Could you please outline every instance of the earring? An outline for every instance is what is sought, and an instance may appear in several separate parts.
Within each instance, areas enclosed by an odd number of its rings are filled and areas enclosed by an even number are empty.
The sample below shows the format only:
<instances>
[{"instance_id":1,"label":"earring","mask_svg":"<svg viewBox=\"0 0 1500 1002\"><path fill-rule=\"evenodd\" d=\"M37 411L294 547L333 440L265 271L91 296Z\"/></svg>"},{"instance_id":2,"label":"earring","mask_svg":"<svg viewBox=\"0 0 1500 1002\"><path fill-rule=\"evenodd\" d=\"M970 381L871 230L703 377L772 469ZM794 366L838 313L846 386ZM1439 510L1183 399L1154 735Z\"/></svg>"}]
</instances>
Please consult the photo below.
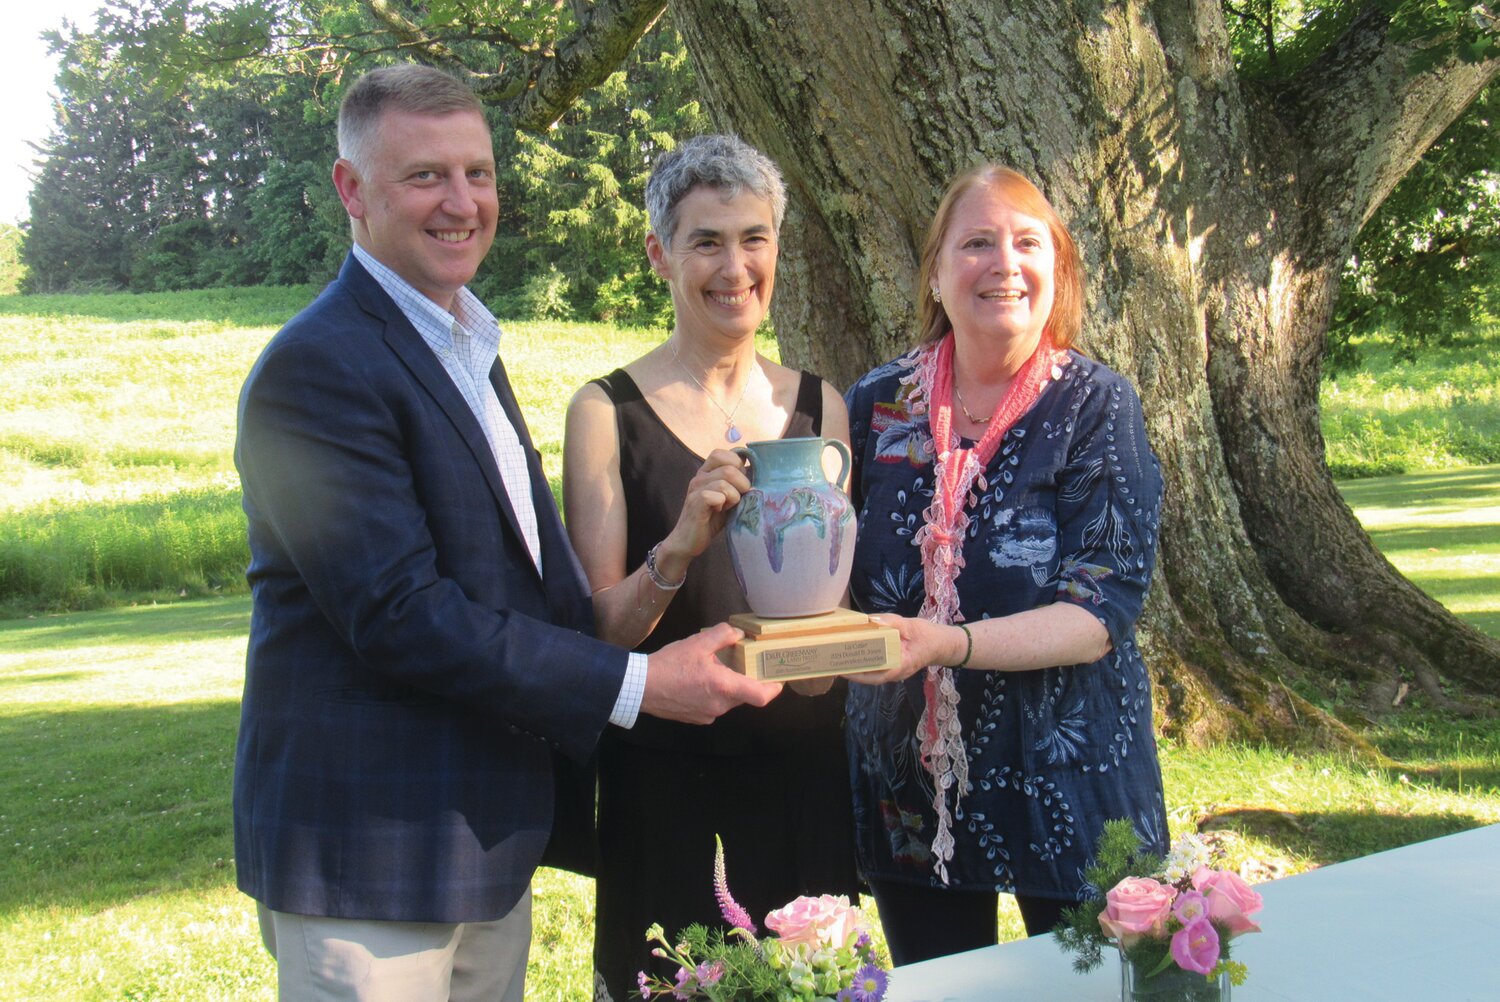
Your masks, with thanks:
<instances>
[{"instance_id":1,"label":"earring","mask_svg":"<svg viewBox=\"0 0 1500 1002\"><path fill-rule=\"evenodd\" d=\"M931 290L932 297L935 303L941 303L941 297L940 290L934 286Z\"/></svg>"}]
</instances>

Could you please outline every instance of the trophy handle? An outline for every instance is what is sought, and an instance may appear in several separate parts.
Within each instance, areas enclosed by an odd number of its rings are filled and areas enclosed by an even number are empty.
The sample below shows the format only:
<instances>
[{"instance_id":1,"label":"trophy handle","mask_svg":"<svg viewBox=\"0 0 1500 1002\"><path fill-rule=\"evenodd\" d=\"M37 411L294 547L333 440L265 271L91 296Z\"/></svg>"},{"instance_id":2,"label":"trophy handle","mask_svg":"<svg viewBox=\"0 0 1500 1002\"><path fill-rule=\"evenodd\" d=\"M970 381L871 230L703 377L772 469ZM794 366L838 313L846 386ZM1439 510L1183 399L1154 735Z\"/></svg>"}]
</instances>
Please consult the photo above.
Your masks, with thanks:
<instances>
[{"instance_id":1,"label":"trophy handle","mask_svg":"<svg viewBox=\"0 0 1500 1002\"><path fill-rule=\"evenodd\" d=\"M845 486L852 464L850 451L844 443L836 438L825 439L824 446L825 451L828 447L834 447L839 455L841 463L840 473L834 483L841 490L846 489Z\"/></svg>"}]
</instances>

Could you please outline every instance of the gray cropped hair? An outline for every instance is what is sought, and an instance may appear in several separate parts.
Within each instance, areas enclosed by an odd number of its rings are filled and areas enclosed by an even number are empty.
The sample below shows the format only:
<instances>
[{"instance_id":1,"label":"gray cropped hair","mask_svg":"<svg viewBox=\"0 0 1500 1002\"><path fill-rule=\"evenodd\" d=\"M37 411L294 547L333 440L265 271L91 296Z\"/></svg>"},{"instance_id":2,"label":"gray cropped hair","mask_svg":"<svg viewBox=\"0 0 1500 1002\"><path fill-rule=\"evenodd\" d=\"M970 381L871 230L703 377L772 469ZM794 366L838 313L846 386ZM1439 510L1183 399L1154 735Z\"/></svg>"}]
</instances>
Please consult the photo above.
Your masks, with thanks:
<instances>
[{"instance_id":1,"label":"gray cropped hair","mask_svg":"<svg viewBox=\"0 0 1500 1002\"><path fill-rule=\"evenodd\" d=\"M413 63L378 68L363 75L347 91L341 103L337 127L339 154L362 173L367 172L375 132L381 116L388 109L414 114L440 116L468 110L483 116L482 104L472 90L457 78L431 67Z\"/></svg>"},{"instance_id":2,"label":"gray cropped hair","mask_svg":"<svg viewBox=\"0 0 1500 1002\"><path fill-rule=\"evenodd\" d=\"M758 150L733 135L716 134L691 137L673 150L659 156L655 162L646 189L646 206L652 231L665 248L669 248L678 223L678 211L681 200L696 187L705 185L718 189L726 201L745 190L770 203L774 228L778 233L784 215L786 199L784 182L776 164Z\"/></svg>"}]
</instances>

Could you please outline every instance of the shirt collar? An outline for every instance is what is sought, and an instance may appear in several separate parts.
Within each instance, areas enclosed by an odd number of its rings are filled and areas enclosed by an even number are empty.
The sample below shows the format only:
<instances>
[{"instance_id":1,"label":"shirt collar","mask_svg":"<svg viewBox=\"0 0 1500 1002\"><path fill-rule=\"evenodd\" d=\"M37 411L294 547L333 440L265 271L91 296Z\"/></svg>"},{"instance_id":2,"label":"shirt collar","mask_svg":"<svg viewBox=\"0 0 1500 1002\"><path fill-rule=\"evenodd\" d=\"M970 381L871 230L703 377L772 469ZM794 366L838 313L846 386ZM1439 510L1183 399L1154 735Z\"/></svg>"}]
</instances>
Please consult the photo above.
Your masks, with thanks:
<instances>
[{"instance_id":1,"label":"shirt collar","mask_svg":"<svg viewBox=\"0 0 1500 1002\"><path fill-rule=\"evenodd\" d=\"M352 246L353 255L395 302L426 342L438 350L452 349L456 323L458 332L474 338L474 347L487 355L497 355L501 336L498 322L486 307L467 287L461 287L456 296L452 313L442 308L394 271L376 259L357 243Z\"/></svg>"}]
</instances>

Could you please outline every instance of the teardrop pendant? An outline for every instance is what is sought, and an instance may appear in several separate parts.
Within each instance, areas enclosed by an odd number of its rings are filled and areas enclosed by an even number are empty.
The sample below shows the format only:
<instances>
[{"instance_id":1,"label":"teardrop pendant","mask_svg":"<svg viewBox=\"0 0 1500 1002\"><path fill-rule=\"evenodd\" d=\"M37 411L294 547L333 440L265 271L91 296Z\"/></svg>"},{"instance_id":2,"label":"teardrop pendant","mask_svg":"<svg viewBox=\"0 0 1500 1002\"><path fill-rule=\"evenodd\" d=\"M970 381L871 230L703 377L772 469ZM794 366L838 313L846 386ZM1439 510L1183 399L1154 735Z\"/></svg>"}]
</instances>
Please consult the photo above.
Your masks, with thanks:
<instances>
[{"instance_id":1,"label":"teardrop pendant","mask_svg":"<svg viewBox=\"0 0 1500 1002\"><path fill-rule=\"evenodd\" d=\"M727 428L725 435L726 439L733 444L741 441L742 435L738 428L731 423Z\"/></svg>"}]
</instances>

